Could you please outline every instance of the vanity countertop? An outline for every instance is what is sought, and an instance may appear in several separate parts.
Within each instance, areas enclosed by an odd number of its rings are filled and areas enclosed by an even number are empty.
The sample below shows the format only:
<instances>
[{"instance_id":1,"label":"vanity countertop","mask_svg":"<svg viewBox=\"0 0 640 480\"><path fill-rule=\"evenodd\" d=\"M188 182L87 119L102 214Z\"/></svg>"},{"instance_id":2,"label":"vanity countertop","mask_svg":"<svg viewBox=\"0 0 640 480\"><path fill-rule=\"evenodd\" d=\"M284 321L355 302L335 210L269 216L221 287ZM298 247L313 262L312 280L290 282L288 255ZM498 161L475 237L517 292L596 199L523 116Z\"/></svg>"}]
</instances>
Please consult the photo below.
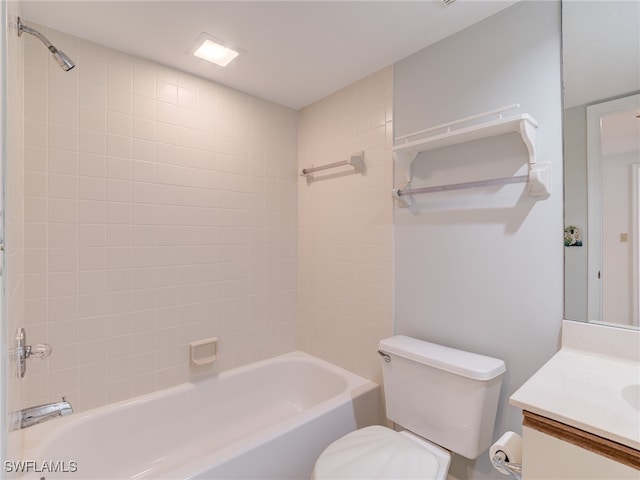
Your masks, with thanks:
<instances>
[{"instance_id":1,"label":"vanity countertop","mask_svg":"<svg viewBox=\"0 0 640 480\"><path fill-rule=\"evenodd\" d=\"M595 354L570 348L563 348L510 397L510 403L522 409L566 424L636 449L640 451L640 364L635 361Z\"/></svg>"}]
</instances>

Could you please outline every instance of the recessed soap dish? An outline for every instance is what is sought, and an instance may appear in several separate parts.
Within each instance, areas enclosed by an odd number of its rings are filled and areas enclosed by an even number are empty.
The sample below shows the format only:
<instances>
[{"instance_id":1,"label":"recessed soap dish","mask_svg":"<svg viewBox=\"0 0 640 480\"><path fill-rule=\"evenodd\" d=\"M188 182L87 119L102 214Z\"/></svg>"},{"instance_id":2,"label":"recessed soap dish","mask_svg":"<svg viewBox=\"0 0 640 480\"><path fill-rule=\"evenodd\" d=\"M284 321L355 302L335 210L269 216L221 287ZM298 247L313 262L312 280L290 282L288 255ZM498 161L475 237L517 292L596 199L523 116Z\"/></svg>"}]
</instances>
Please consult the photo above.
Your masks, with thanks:
<instances>
[{"instance_id":1,"label":"recessed soap dish","mask_svg":"<svg viewBox=\"0 0 640 480\"><path fill-rule=\"evenodd\" d=\"M211 337L189 343L189 352L191 364L201 366L212 364L218 359L218 337Z\"/></svg>"}]
</instances>

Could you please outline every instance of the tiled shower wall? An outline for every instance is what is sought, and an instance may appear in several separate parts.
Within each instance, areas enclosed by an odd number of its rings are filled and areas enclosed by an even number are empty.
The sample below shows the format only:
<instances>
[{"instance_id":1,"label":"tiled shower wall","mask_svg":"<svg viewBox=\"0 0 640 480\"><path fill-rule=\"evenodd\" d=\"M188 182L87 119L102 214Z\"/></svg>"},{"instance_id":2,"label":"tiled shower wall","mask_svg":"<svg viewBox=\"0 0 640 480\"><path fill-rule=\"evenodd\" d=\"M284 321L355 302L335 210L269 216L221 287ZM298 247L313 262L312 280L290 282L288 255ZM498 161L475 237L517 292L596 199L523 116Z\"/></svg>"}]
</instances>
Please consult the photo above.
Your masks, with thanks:
<instances>
[{"instance_id":1,"label":"tiled shower wall","mask_svg":"<svg viewBox=\"0 0 640 480\"><path fill-rule=\"evenodd\" d=\"M392 145L392 101L393 67L387 67L303 109L300 115L299 138L299 169L336 162L347 158L354 152L364 151L365 173L355 173L348 167L318 172L314 181L308 184L303 177L299 181L300 269L300 349L371 379L380 381L380 361L377 352L379 339L392 335L393 266L392 261L393 205L391 195L393 182Z\"/></svg>"},{"instance_id":2,"label":"tiled shower wall","mask_svg":"<svg viewBox=\"0 0 640 480\"><path fill-rule=\"evenodd\" d=\"M25 321L31 342L49 342L55 351L48 361L31 361L23 392L25 405L54 400L66 394L77 412L176 384L206 374L292 350L296 345L298 283L297 192L297 112L187 74L42 27L37 27L77 62L77 69L62 72L36 38L25 37ZM214 367L194 369L188 363L187 342L212 336L219 337L220 359Z\"/></svg>"},{"instance_id":3,"label":"tiled shower wall","mask_svg":"<svg viewBox=\"0 0 640 480\"><path fill-rule=\"evenodd\" d=\"M7 335L3 339L7 352L15 348L14 341L16 331L24 323L24 240L23 236L24 224L24 176L23 163L24 149L23 106L24 100L23 59L24 43L17 37L16 29L19 6L16 2L6 2L0 8L6 8L6 38L1 38L7 53L5 60L7 69L6 126L7 135L5 168L2 174L7 176L4 180L5 242L6 240L3 277L5 291L2 301L6 302L1 313L6 317L0 337ZM21 394L20 383L16 375L16 363L12 361L2 364L6 381L3 386L7 393L4 397L6 412L18 410L21 404ZM13 442L6 442L8 455L20 450L21 446ZM7 432L12 426L2 418L3 427Z\"/></svg>"}]
</instances>

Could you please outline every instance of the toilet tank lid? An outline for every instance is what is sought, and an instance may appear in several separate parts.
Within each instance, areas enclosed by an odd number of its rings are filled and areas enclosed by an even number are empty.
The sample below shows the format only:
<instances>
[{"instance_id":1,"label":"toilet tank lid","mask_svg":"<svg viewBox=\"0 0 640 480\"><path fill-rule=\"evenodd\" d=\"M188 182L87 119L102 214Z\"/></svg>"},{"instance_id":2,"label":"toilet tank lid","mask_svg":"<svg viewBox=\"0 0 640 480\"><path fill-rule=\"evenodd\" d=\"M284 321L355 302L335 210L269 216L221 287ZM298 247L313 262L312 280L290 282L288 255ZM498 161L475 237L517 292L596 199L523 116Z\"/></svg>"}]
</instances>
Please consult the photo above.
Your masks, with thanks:
<instances>
[{"instance_id":1,"label":"toilet tank lid","mask_svg":"<svg viewBox=\"0 0 640 480\"><path fill-rule=\"evenodd\" d=\"M505 361L498 359L460 350L401 335L397 335L379 341L379 350L390 355L396 355L426 365L469 378L482 381L490 380L497 377L506 371Z\"/></svg>"}]
</instances>

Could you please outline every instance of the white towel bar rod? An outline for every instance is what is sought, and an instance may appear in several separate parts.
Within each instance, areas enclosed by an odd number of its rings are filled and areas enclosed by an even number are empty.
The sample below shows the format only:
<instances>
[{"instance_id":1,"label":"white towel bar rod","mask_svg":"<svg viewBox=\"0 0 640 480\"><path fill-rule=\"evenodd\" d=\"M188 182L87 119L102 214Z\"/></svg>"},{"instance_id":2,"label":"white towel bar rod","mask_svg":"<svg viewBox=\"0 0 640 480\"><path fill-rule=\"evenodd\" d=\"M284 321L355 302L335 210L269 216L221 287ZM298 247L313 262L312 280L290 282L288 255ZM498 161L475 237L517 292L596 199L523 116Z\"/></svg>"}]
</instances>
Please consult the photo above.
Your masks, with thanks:
<instances>
[{"instance_id":1,"label":"white towel bar rod","mask_svg":"<svg viewBox=\"0 0 640 480\"><path fill-rule=\"evenodd\" d=\"M520 183L526 183L530 180L529 175L519 175L521 176L507 177L478 181L466 182L462 183L427 187L423 187L403 189L399 189L395 190L395 194L399 197L409 195L457 190L495 186Z\"/></svg>"},{"instance_id":2,"label":"white towel bar rod","mask_svg":"<svg viewBox=\"0 0 640 480\"><path fill-rule=\"evenodd\" d=\"M501 114L506 111L516 108L518 108L521 106L517 103L498 108L494 110L489 111L471 116L459 119L452 122L447 123L439 125L422 130L414 132L404 135L396 137L396 141L401 140L405 140L411 137L422 134L432 131L450 127L458 124L484 117L495 114Z\"/></svg>"},{"instance_id":3,"label":"white towel bar rod","mask_svg":"<svg viewBox=\"0 0 640 480\"><path fill-rule=\"evenodd\" d=\"M343 160L345 161L341 161L321 166L302 169L302 175L306 175L314 172L324 170L341 166L349 165L351 161L347 160Z\"/></svg>"}]
</instances>

